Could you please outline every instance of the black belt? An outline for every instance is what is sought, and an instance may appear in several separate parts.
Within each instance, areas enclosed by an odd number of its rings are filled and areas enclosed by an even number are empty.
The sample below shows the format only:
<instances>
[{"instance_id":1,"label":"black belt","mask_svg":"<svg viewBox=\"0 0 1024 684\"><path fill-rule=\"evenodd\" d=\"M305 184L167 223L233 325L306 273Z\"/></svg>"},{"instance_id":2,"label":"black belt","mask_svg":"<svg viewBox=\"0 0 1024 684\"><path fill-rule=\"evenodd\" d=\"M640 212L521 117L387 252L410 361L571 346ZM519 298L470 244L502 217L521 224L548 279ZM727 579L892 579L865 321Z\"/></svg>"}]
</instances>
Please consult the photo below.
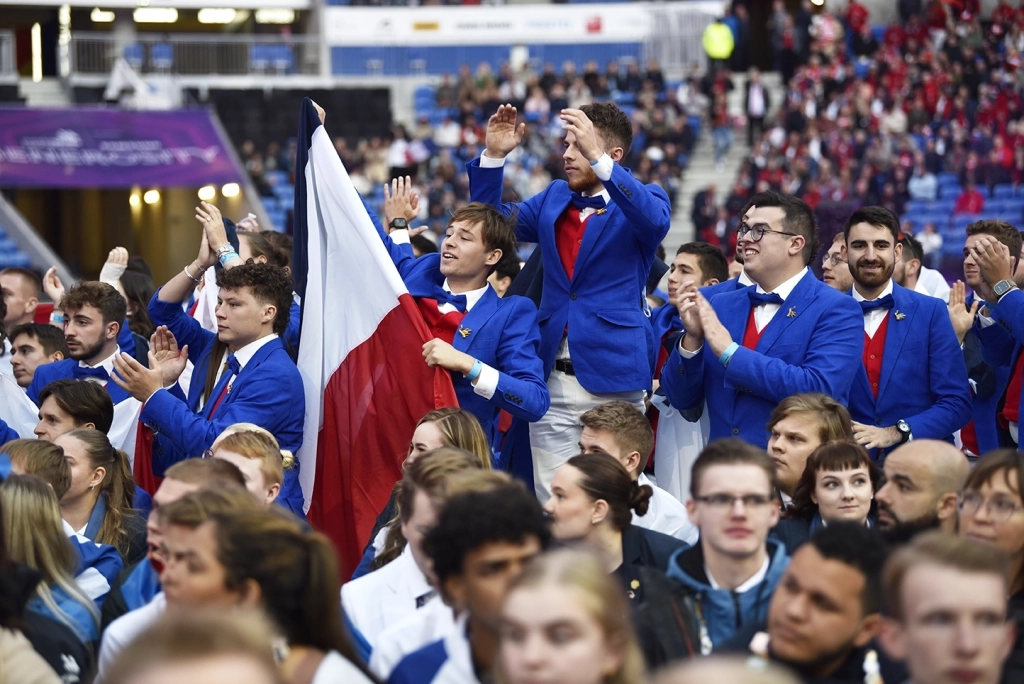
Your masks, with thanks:
<instances>
[{"instance_id":1,"label":"black belt","mask_svg":"<svg viewBox=\"0 0 1024 684\"><path fill-rule=\"evenodd\" d=\"M567 359L559 359L555 361L554 368L555 370L560 371L568 375L575 376L575 372L571 360Z\"/></svg>"}]
</instances>

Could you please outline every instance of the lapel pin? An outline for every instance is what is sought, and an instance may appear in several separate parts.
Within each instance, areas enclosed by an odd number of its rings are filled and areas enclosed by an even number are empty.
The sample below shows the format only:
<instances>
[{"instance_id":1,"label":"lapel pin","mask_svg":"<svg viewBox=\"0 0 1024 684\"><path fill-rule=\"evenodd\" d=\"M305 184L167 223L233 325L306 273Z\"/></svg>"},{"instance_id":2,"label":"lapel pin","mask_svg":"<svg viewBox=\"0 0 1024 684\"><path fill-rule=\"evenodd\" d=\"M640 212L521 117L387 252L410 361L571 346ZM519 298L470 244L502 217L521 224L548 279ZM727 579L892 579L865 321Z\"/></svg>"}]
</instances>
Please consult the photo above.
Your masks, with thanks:
<instances>
[{"instance_id":1,"label":"lapel pin","mask_svg":"<svg viewBox=\"0 0 1024 684\"><path fill-rule=\"evenodd\" d=\"M894 314L894 316L897 321L901 321L905 319L907 314L897 311Z\"/></svg>"},{"instance_id":2,"label":"lapel pin","mask_svg":"<svg viewBox=\"0 0 1024 684\"><path fill-rule=\"evenodd\" d=\"M462 338L467 338L471 333L471 329L465 328L460 326L458 330L458 331Z\"/></svg>"},{"instance_id":3,"label":"lapel pin","mask_svg":"<svg viewBox=\"0 0 1024 684\"><path fill-rule=\"evenodd\" d=\"M787 315L788 318L795 318L797 314L795 307L791 307L788 312Z\"/></svg>"},{"instance_id":4,"label":"lapel pin","mask_svg":"<svg viewBox=\"0 0 1024 684\"><path fill-rule=\"evenodd\" d=\"M601 208L595 211L596 214L599 215L606 213L606 208Z\"/></svg>"}]
</instances>

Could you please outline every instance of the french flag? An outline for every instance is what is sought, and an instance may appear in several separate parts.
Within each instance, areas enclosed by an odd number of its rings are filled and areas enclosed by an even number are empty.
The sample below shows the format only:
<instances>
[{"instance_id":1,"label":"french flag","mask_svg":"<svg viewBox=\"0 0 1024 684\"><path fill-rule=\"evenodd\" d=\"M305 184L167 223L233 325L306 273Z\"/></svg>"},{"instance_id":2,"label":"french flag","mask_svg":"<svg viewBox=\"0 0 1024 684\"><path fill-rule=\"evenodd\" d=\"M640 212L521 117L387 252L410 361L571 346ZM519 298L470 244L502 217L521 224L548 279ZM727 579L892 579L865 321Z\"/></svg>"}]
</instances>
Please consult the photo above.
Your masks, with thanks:
<instances>
[{"instance_id":1,"label":"french flag","mask_svg":"<svg viewBox=\"0 0 1024 684\"><path fill-rule=\"evenodd\" d=\"M432 336L387 252L309 97L304 100L300 114L296 176L293 270L302 305L298 366L304 382L306 410L303 444L297 457L302 464L300 478L311 524L334 540L345 578L356 568L376 518L398 480L416 422L426 413L439 407L459 405L447 371L426 366L421 348Z\"/></svg>"}]
</instances>

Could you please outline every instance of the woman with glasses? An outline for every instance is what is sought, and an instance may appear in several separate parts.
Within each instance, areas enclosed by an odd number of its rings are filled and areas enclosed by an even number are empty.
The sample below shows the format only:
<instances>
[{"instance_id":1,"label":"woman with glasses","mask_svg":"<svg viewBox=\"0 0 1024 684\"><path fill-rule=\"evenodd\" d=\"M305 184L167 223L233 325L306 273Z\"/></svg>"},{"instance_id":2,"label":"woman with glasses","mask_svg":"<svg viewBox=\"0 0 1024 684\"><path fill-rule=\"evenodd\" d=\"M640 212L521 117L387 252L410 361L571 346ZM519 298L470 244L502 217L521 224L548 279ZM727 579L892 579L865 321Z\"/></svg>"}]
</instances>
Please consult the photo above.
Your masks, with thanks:
<instances>
[{"instance_id":1,"label":"woman with glasses","mask_svg":"<svg viewBox=\"0 0 1024 684\"><path fill-rule=\"evenodd\" d=\"M1004 667L1004 681L1024 681L1024 575L1024 493L1021 488L1024 478L1024 453L1007 448L991 451L979 460L967 478L959 499L959 535L999 548L1010 557L1009 585L1010 589L1008 616L1018 624L1017 637L1011 654Z\"/></svg>"},{"instance_id":2,"label":"woman with glasses","mask_svg":"<svg viewBox=\"0 0 1024 684\"><path fill-rule=\"evenodd\" d=\"M792 505L769 536L785 544L787 552L791 555L819 529L833 522L851 522L871 526L876 510L874 495L881 485L881 474L864 448L852 443L835 441L825 443L814 450L809 457L803 474L794 494Z\"/></svg>"}]
</instances>

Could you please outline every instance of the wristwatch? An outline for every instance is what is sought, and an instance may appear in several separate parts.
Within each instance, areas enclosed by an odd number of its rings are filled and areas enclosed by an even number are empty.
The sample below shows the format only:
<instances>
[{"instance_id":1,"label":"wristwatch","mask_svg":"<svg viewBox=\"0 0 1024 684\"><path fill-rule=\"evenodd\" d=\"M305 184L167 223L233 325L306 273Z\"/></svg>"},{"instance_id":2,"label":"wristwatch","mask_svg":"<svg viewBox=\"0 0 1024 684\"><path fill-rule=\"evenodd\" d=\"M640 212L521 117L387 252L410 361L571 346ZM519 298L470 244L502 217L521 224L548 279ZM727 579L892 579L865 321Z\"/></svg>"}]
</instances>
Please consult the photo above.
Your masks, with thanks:
<instances>
[{"instance_id":1,"label":"wristwatch","mask_svg":"<svg viewBox=\"0 0 1024 684\"><path fill-rule=\"evenodd\" d=\"M1002 280L996 283L993 288L993 293L999 298L1017 287L1013 280L1005 279L1007 280Z\"/></svg>"},{"instance_id":2,"label":"wristwatch","mask_svg":"<svg viewBox=\"0 0 1024 684\"><path fill-rule=\"evenodd\" d=\"M390 221L389 226L392 230L407 230L409 226L408 221L404 218L398 217L400 218L395 218Z\"/></svg>"},{"instance_id":3,"label":"wristwatch","mask_svg":"<svg viewBox=\"0 0 1024 684\"><path fill-rule=\"evenodd\" d=\"M234 247L229 243L225 243L216 250L216 254L219 259L230 253L235 252Z\"/></svg>"},{"instance_id":4,"label":"wristwatch","mask_svg":"<svg viewBox=\"0 0 1024 684\"><path fill-rule=\"evenodd\" d=\"M910 440L912 436L912 432L910 427L905 421L901 419L896 424L896 430L900 433L901 437L901 444L906 442Z\"/></svg>"}]
</instances>

